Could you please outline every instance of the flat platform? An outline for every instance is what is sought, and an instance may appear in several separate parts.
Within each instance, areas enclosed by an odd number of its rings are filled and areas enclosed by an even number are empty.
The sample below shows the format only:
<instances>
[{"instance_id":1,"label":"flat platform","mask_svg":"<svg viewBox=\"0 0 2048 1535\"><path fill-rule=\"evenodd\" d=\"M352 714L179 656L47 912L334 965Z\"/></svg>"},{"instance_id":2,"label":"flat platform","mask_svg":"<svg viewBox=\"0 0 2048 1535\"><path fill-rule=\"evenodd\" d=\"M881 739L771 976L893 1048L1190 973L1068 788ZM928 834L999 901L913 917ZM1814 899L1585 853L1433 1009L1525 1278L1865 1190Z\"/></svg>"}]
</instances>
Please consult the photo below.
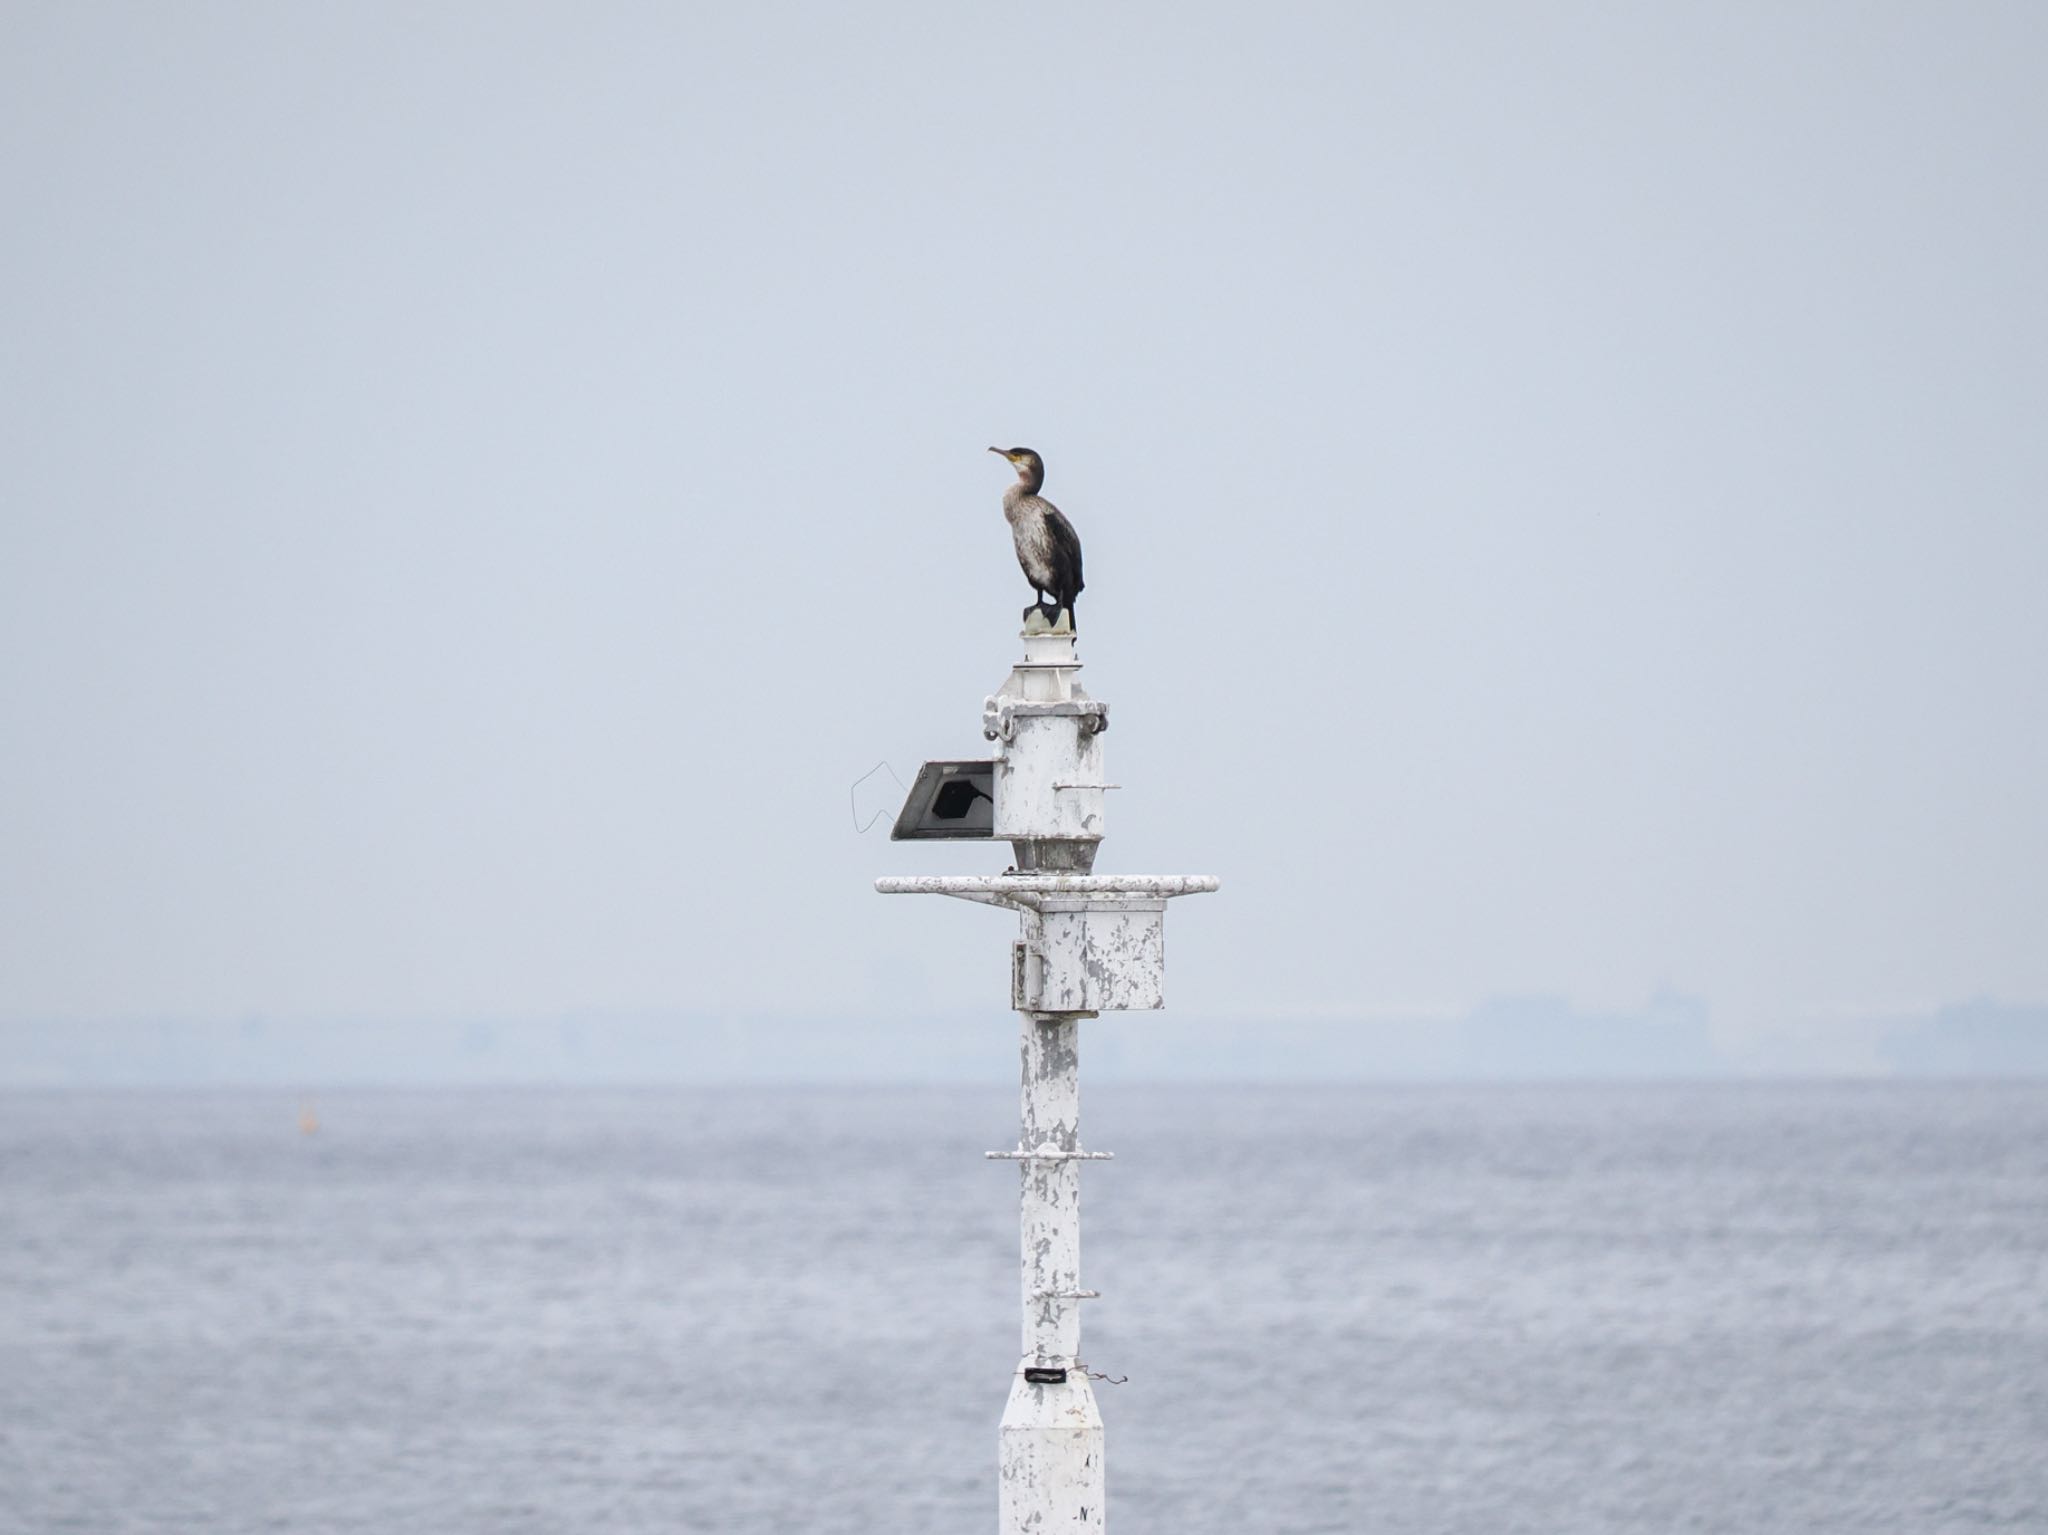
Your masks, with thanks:
<instances>
[{"instance_id":1,"label":"flat platform","mask_svg":"<svg viewBox=\"0 0 2048 1535\"><path fill-rule=\"evenodd\" d=\"M876 879L873 886L885 894L1207 894L1224 883L1212 874L910 874Z\"/></svg>"},{"instance_id":2,"label":"flat platform","mask_svg":"<svg viewBox=\"0 0 2048 1535\"><path fill-rule=\"evenodd\" d=\"M986 899L1020 896L1069 896L1116 895L1166 897L1215 892L1220 886L1219 876L1035 874L1011 874L991 876L933 876L885 877L875 880L876 891L886 894L937 894Z\"/></svg>"}]
</instances>

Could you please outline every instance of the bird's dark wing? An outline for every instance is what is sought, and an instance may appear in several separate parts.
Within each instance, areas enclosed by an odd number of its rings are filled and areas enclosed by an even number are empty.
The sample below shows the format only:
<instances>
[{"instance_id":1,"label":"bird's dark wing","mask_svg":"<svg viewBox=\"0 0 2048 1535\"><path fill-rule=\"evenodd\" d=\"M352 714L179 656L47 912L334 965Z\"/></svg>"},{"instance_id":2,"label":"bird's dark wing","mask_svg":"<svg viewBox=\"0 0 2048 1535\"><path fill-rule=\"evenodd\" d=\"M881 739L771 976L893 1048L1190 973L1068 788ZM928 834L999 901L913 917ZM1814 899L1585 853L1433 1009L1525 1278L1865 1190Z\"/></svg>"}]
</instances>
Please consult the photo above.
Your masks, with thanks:
<instances>
[{"instance_id":1,"label":"bird's dark wing","mask_svg":"<svg viewBox=\"0 0 2048 1535\"><path fill-rule=\"evenodd\" d=\"M1046 516L1047 531L1052 547L1052 562L1054 570L1061 579L1067 596L1078 595L1083 589L1083 558L1079 538L1071 524L1059 510L1048 505Z\"/></svg>"}]
</instances>

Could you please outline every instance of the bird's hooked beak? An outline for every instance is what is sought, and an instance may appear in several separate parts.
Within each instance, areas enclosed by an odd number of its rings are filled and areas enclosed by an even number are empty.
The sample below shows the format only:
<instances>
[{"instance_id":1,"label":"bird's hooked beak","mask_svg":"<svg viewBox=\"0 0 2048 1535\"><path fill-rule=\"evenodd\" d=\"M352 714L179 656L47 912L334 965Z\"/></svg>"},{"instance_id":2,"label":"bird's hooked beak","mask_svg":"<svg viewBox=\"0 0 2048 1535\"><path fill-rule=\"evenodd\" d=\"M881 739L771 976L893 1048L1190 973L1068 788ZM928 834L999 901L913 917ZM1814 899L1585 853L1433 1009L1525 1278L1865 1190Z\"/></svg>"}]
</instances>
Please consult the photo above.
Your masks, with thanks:
<instances>
[{"instance_id":1,"label":"bird's hooked beak","mask_svg":"<svg viewBox=\"0 0 2048 1535\"><path fill-rule=\"evenodd\" d=\"M998 447L990 446L987 451L998 454L1008 459L1010 455L1007 451Z\"/></svg>"}]
</instances>

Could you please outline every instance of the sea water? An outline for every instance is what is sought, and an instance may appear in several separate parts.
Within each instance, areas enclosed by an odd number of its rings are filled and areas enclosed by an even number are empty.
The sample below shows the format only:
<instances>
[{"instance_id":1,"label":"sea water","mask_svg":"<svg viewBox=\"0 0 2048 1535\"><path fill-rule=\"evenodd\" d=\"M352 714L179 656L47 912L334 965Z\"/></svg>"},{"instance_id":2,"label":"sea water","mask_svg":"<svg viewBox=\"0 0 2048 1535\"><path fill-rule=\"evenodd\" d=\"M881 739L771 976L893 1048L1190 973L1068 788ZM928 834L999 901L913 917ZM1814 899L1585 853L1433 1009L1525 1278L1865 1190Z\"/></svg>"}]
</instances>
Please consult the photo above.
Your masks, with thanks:
<instances>
[{"instance_id":1,"label":"sea water","mask_svg":"<svg viewBox=\"0 0 2048 1535\"><path fill-rule=\"evenodd\" d=\"M1016 1166L980 1157L1014 1140L1014 1095L997 1089L407 1092L0 1094L0 1530L351 1533L992 1531L998 1417L1018 1351ZM1278 1532L2048 1531L2048 1083L1113 1089L1086 1094L1084 1143L1118 1155L1084 1172L1085 1349L1107 1425L1110 1513L1118 1535Z\"/></svg>"}]
</instances>

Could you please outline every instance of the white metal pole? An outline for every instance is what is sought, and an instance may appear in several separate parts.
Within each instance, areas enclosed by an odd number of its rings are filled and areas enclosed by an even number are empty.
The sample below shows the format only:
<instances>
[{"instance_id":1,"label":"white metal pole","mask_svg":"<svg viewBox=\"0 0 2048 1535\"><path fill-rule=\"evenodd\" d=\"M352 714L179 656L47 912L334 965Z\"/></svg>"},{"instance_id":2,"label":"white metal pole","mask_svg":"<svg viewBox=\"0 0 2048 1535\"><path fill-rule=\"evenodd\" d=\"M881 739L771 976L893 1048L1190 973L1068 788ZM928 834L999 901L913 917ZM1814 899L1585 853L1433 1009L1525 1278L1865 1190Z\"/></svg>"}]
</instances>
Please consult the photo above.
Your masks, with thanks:
<instances>
[{"instance_id":1,"label":"white metal pole","mask_svg":"<svg viewBox=\"0 0 2048 1535\"><path fill-rule=\"evenodd\" d=\"M1080 1341L1079 1232L1079 1163L1091 1157L1079 1147L1078 1018L1074 1014L1021 1014L1020 1214L1023 1351L1001 1424L1000 1535L1045 1535L1054 1531L1102 1532L1105 1522L1104 1428L1079 1353Z\"/></svg>"},{"instance_id":2,"label":"white metal pole","mask_svg":"<svg viewBox=\"0 0 2048 1535\"><path fill-rule=\"evenodd\" d=\"M1078 1028L1101 1011L1150 1010L1164 1006L1164 911L1169 898L1216 890L1214 876L1095 876L1091 870L1105 827L1102 741L1108 707L1080 688L1073 634L1025 634L1025 657L984 705L981 730L994 749L985 762L927 762L898 817L896 837L981 837L1010 842L1017 863L1006 875L882 878L875 883L882 893L941 894L1019 911L1023 941L1013 950L1012 1005L1021 1016L1020 1138L1016 1149L987 1155L1020 1161L1021 1353L1000 1428L1000 1533L1006 1535L1099 1535L1105 1525L1104 1430L1080 1351L1080 1287L1079 1164L1108 1156L1079 1146ZM957 801L959 786L986 783L987 818L974 826Z\"/></svg>"},{"instance_id":3,"label":"white metal pole","mask_svg":"<svg viewBox=\"0 0 2048 1535\"><path fill-rule=\"evenodd\" d=\"M1023 1014L1020 1148L1033 1156L1021 1170L1021 1220L1023 1350L1029 1364L1039 1368L1071 1368L1079 1353L1079 1213L1078 1118L1077 1024L1071 1017Z\"/></svg>"}]
</instances>

